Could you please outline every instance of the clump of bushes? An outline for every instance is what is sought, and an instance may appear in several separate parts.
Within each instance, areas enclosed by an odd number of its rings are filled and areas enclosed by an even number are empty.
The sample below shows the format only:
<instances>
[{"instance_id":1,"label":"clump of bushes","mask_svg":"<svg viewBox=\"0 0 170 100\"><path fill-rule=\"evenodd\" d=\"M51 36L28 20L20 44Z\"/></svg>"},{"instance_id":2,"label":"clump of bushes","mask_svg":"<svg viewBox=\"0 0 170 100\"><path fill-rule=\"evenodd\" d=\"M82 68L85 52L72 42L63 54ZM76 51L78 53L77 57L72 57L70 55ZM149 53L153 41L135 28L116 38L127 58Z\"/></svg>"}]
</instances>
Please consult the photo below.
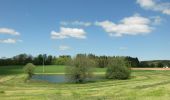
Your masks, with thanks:
<instances>
[{"instance_id":1,"label":"clump of bushes","mask_svg":"<svg viewBox=\"0 0 170 100\"><path fill-rule=\"evenodd\" d=\"M67 78L69 82L82 83L86 81L93 76L93 68L92 68L94 64L94 63L91 59L90 60L88 56L84 55L77 55L77 56L69 61L67 65L66 72L66 78Z\"/></svg>"},{"instance_id":2,"label":"clump of bushes","mask_svg":"<svg viewBox=\"0 0 170 100\"><path fill-rule=\"evenodd\" d=\"M2 90L1 89L0 93L4 94L6 92Z\"/></svg>"},{"instance_id":3,"label":"clump of bushes","mask_svg":"<svg viewBox=\"0 0 170 100\"><path fill-rule=\"evenodd\" d=\"M26 81L27 80L28 80L32 77L34 73L35 65L31 63L29 63L24 66L24 71L27 75Z\"/></svg>"},{"instance_id":4,"label":"clump of bushes","mask_svg":"<svg viewBox=\"0 0 170 100\"><path fill-rule=\"evenodd\" d=\"M106 72L106 78L111 79L128 79L129 78L131 73L130 66L130 65L125 59L121 58L114 58L116 59L111 59L108 64Z\"/></svg>"}]
</instances>

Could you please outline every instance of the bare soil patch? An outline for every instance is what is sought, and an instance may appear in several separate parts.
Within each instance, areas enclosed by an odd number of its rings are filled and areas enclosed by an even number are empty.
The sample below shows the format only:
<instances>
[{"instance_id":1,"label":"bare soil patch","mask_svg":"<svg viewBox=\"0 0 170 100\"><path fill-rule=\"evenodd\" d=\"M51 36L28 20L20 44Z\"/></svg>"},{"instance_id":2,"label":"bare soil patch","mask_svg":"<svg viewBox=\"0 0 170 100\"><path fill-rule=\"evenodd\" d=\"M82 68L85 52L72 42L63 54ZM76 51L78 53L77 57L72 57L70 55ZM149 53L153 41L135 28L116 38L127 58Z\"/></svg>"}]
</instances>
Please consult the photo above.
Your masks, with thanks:
<instances>
[{"instance_id":1,"label":"bare soil patch","mask_svg":"<svg viewBox=\"0 0 170 100\"><path fill-rule=\"evenodd\" d=\"M132 70L170 70L170 68L132 68Z\"/></svg>"}]
</instances>

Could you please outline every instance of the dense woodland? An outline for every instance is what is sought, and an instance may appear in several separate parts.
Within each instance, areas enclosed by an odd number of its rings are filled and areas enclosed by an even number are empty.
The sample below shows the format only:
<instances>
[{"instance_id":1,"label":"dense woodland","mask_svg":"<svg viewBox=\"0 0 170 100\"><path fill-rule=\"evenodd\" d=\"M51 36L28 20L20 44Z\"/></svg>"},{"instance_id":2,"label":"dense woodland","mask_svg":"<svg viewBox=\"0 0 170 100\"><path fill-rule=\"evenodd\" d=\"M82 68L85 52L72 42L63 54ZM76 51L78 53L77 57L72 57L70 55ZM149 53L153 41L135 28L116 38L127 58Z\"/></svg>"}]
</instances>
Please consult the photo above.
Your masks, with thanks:
<instances>
[{"instance_id":1,"label":"dense woodland","mask_svg":"<svg viewBox=\"0 0 170 100\"><path fill-rule=\"evenodd\" d=\"M36 65L43 65L43 63L46 65L66 65L69 60L74 58L69 55L63 55L58 57L50 55L43 54L39 54L39 55L34 57L34 56L26 54L20 54L11 58L0 58L0 66L13 65L24 65L28 63L32 63ZM96 63L95 66L98 67L103 68L107 66L109 59L113 58L117 59L115 58L123 58L127 60L131 65L131 67L157 67L170 66L170 61L141 61L141 62L137 59L139 58L135 58L128 56L99 56L92 54L88 54L86 55ZM77 54L77 56L80 56L85 54Z\"/></svg>"},{"instance_id":2,"label":"dense woodland","mask_svg":"<svg viewBox=\"0 0 170 100\"><path fill-rule=\"evenodd\" d=\"M152 68L157 67L162 67L160 68L165 67L167 67L165 66L170 67L170 60L154 60L152 61L141 61L140 64L141 67L145 67L148 66Z\"/></svg>"}]
</instances>

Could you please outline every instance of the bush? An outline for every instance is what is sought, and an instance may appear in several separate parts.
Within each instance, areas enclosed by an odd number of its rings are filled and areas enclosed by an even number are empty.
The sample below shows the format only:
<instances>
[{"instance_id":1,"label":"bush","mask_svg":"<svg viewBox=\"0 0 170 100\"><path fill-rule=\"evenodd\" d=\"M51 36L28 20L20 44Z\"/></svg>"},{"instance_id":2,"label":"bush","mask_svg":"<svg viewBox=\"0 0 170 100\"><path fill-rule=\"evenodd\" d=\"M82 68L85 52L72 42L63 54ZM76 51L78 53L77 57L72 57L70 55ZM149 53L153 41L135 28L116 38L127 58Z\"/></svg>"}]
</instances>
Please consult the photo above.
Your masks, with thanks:
<instances>
[{"instance_id":1,"label":"bush","mask_svg":"<svg viewBox=\"0 0 170 100\"><path fill-rule=\"evenodd\" d=\"M2 90L1 89L0 93L4 94L6 92Z\"/></svg>"},{"instance_id":2,"label":"bush","mask_svg":"<svg viewBox=\"0 0 170 100\"><path fill-rule=\"evenodd\" d=\"M93 67L92 69L93 65L93 61L89 59L86 55L79 55L77 56L68 62L68 66L66 68L66 76L68 80L68 81L78 83L82 83L84 82L93 76Z\"/></svg>"},{"instance_id":3,"label":"bush","mask_svg":"<svg viewBox=\"0 0 170 100\"><path fill-rule=\"evenodd\" d=\"M128 79L130 76L131 71L130 70L129 65L125 59L121 58L116 58L111 60L110 60L107 67L106 74L106 78L111 79Z\"/></svg>"},{"instance_id":4,"label":"bush","mask_svg":"<svg viewBox=\"0 0 170 100\"><path fill-rule=\"evenodd\" d=\"M24 71L27 75L28 73L28 75L27 79L29 79L33 76L35 67L36 66L31 63L29 63L24 66Z\"/></svg>"}]
</instances>

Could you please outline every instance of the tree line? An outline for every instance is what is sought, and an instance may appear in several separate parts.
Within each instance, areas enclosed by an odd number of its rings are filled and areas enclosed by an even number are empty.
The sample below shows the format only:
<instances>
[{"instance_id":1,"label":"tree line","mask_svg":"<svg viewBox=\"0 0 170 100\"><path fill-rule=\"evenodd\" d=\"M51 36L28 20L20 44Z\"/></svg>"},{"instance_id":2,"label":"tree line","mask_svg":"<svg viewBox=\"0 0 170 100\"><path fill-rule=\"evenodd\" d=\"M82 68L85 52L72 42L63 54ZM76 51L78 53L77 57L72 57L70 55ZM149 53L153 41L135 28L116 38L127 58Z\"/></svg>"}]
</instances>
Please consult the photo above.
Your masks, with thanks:
<instances>
[{"instance_id":1,"label":"tree line","mask_svg":"<svg viewBox=\"0 0 170 100\"><path fill-rule=\"evenodd\" d=\"M11 58L1 58L0 61L0 66L13 65L24 65L28 63L32 63L36 65L44 65L42 64L47 65L65 65L65 61L66 63L68 59L71 59L71 56L67 55L60 56L58 57L50 55L44 54L39 54L39 55L34 57L34 56L26 54L21 54L17 55Z\"/></svg>"},{"instance_id":2,"label":"tree line","mask_svg":"<svg viewBox=\"0 0 170 100\"><path fill-rule=\"evenodd\" d=\"M170 67L170 60L154 60L152 61L141 61L140 63L140 67L145 67L156 68L169 67Z\"/></svg>"},{"instance_id":3,"label":"tree line","mask_svg":"<svg viewBox=\"0 0 170 100\"><path fill-rule=\"evenodd\" d=\"M44 65L66 65L66 64L70 59L74 59L69 55L62 55L58 57L50 55L44 54L39 54L39 55L34 57L34 56L26 54L21 54L17 55L11 58L1 58L0 61L0 66L13 65L24 65L28 63L32 63L36 65L43 65L44 62ZM131 66L134 67L138 67L140 64L139 60L137 59L139 58L135 58L127 56L108 56L102 55L104 56L99 56L92 54L86 54L89 58L90 59L94 61L95 63L95 67L98 67L103 68L107 66L109 61L109 59L118 58L124 58L131 63ZM85 54L83 54L78 54L75 56L81 56Z\"/></svg>"}]
</instances>

